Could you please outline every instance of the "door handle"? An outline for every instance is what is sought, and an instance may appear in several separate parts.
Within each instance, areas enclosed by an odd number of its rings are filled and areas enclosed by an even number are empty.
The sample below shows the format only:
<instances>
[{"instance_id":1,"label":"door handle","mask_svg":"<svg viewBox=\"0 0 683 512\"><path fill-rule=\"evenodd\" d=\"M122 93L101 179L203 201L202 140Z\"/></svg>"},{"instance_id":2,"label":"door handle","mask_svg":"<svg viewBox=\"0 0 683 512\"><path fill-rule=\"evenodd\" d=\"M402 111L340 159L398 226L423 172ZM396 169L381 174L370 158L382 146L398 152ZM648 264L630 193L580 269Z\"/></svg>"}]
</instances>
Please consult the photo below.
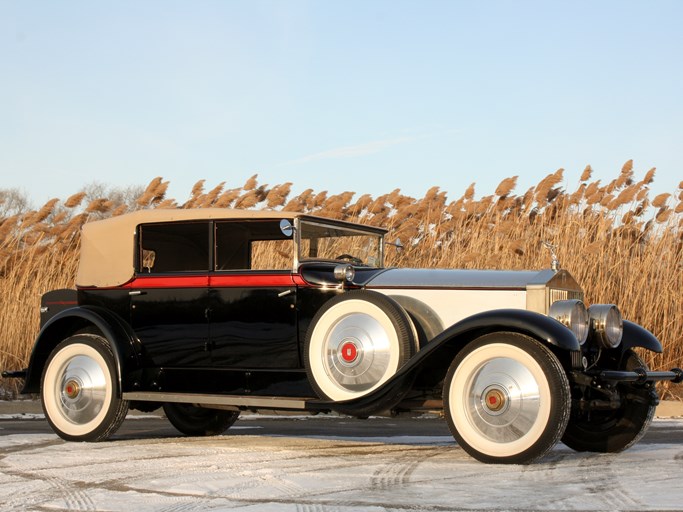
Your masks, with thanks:
<instances>
[{"instance_id":1,"label":"door handle","mask_svg":"<svg viewBox=\"0 0 683 512\"><path fill-rule=\"evenodd\" d=\"M146 294L147 293L139 290L133 290L128 292L129 296L138 296Z\"/></svg>"}]
</instances>

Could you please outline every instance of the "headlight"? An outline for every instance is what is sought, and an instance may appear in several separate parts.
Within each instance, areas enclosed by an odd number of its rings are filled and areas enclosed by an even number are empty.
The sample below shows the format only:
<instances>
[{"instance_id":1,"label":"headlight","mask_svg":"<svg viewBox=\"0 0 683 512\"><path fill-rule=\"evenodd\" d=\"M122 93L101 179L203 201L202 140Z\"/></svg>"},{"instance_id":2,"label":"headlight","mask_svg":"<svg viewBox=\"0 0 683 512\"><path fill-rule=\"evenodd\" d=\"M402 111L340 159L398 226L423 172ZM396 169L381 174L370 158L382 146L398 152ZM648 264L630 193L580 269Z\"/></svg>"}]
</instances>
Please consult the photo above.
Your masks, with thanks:
<instances>
[{"instance_id":1,"label":"headlight","mask_svg":"<svg viewBox=\"0 0 683 512\"><path fill-rule=\"evenodd\" d=\"M342 265L344 264L335 266L334 271L334 276L338 281L351 283L355 277L355 268L351 265Z\"/></svg>"},{"instance_id":2,"label":"headlight","mask_svg":"<svg viewBox=\"0 0 683 512\"><path fill-rule=\"evenodd\" d=\"M553 303L550 307L549 316L557 320L571 330L578 340L580 345L584 344L588 336L589 330L589 316L585 306L581 300L561 300Z\"/></svg>"},{"instance_id":3,"label":"headlight","mask_svg":"<svg viewBox=\"0 0 683 512\"><path fill-rule=\"evenodd\" d=\"M589 309L591 333L591 337L600 347L609 349L617 347L621 342L623 331L623 325L622 316L617 306L606 304L594 304Z\"/></svg>"}]
</instances>

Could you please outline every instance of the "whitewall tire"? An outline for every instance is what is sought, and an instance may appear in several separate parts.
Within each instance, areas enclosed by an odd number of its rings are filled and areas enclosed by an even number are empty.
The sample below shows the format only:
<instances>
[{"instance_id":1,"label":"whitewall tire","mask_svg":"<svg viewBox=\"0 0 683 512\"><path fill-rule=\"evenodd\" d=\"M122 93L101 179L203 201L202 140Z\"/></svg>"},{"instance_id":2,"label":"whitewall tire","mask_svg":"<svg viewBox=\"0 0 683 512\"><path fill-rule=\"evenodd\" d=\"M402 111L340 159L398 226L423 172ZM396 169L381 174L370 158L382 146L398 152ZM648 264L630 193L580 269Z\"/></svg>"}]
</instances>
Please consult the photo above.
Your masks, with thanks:
<instances>
[{"instance_id":1,"label":"whitewall tire","mask_svg":"<svg viewBox=\"0 0 683 512\"><path fill-rule=\"evenodd\" d=\"M473 457L484 462L507 463L528 463L541 457L557 443L565 431L571 406L568 379L557 357L545 346L530 337L515 333L502 332L485 335L476 340L459 352L450 367L444 385L444 408L449 427L459 445Z\"/></svg>"},{"instance_id":2,"label":"whitewall tire","mask_svg":"<svg viewBox=\"0 0 683 512\"><path fill-rule=\"evenodd\" d=\"M112 435L122 423L128 410L128 402L119 398L119 387L113 354L109 342L100 336L89 334L79 334L66 339L57 346L51 354L44 369L41 382L41 399L46 418L55 432L64 439L72 441L101 441Z\"/></svg>"}]
</instances>

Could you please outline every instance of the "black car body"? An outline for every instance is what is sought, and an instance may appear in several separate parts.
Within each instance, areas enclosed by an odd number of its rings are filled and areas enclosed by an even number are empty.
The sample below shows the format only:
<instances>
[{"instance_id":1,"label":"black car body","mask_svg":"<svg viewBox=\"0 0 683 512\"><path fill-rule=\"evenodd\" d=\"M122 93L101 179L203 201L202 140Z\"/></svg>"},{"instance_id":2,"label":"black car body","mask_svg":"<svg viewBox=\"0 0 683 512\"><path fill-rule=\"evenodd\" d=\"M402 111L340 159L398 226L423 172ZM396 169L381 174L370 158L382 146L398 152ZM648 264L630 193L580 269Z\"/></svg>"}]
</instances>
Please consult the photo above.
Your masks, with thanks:
<instances>
[{"instance_id":1,"label":"black car body","mask_svg":"<svg viewBox=\"0 0 683 512\"><path fill-rule=\"evenodd\" d=\"M244 410L296 410L314 413L334 411L362 417L387 412L442 410L458 443L473 456L485 462L529 462L541 456L561 439L576 450L619 451L636 442L645 432L658 402L653 383L659 380L681 381L681 371L649 372L634 351L635 346L661 353L661 343L645 329L622 319L615 305L584 306L583 290L567 271L557 269L534 271L478 271L384 268L384 229L289 212L262 212L217 209L145 210L85 225L76 290L55 290L43 296L40 330L25 377L25 393L41 393L47 419L61 437L71 440L102 440L114 433L130 408L150 411L162 406L173 425L188 435L223 433Z\"/></svg>"}]
</instances>

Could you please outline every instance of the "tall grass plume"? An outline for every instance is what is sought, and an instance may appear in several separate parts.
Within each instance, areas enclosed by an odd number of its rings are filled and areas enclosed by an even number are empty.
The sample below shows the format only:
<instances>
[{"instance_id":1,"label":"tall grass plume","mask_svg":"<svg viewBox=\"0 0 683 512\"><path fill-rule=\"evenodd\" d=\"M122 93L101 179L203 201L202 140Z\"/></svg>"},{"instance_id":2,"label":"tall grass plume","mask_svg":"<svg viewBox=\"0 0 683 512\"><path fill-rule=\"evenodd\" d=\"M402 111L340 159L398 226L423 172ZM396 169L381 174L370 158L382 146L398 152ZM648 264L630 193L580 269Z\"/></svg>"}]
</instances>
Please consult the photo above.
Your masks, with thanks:
<instances>
[{"instance_id":1,"label":"tall grass plume","mask_svg":"<svg viewBox=\"0 0 683 512\"><path fill-rule=\"evenodd\" d=\"M166 197L168 183L158 176L126 202L113 198L88 196L80 191L63 200L53 199L34 211L0 210L0 369L25 368L38 328L40 295L48 290L74 286L81 227L87 222L143 208L176 208L225 207L295 211L386 227L389 241L399 238L406 249L400 253L388 248L386 265L429 268L510 269L549 268L551 257L543 242L555 244L561 264L581 283L592 303L617 303L626 317L647 327L663 342L664 354L642 353L651 368L664 369L683 365L683 187L650 197L656 169L649 169L639 181L631 160L626 162L616 178L605 185L592 179L593 169L587 165L573 191L566 188L563 169L557 170L520 195L515 194L517 176L503 179L492 194L476 198L474 182L453 200L438 187L431 187L422 198L407 197L398 189L376 197L349 191L336 194L308 189L291 198L292 182L271 186L259 184L257 175L232 188L223 181L206 192L206 180L197 181L185 202ZM2 381L0 391L16 393L15 382ZM667 398L677 391L665 384L661 388Z\"/></svg>"}]
</instances>

